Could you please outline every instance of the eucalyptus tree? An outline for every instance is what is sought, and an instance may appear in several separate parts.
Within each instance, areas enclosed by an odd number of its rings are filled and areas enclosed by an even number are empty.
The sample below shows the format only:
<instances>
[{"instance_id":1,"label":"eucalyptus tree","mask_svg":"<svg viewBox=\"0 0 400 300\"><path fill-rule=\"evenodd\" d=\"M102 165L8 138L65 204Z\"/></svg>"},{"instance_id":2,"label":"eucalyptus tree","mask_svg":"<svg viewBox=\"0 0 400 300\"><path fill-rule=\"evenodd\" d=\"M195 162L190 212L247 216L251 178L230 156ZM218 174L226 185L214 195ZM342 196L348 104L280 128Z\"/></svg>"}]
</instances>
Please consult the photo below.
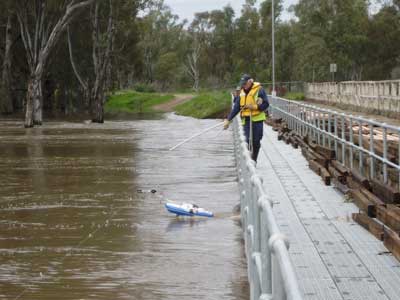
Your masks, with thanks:
<instances>
[{"instance_id":1,"label":"eucalyptus tree","mask_svg":"<svg viewBox=\"0 0 400 300\"><path fill-rule=\"evenodd\" d=\"M322 0L318 1L312 0L300 0L295 7L295 11L296 15L299 19L298 26L302 32L302 36L309 39L302 39L300 46L305 46L309 43L315 43L318 41L323 41L316 50L315 59L319 60L316 56L320 53L325 51L330 60L322 62L325 66L326 73L329 74L329 70L326 66L333 62L337 63L339 79L351 80L362 79L363 69L366 63L367 53L367 33L369 21L368 14L368 0ZM321 46L325 47L325 50L320 50ZM307 54L305 49L303 54ZM319 68L323 67L320 64Z\"/></svg>"},{"instance_id":2,"label":"eucalyptus tree","mask_svg":"<svg viewBox=\"0 0 400 300\"><path fill-rule=\"evenodd\" d=\"M368 33L368 64L366 64L366 71L368 78L374 80L391 79L393 70L398 69L400 65L400 0L396 3L384 5L382 8L371 20Z\"/></svg>"},{"instance_id":3,"label":"eucalyptus tree","mask_svg":"<svg viewBox=\"0 0 400 300\"><path fill-rule=\"evenodd\" d=\"M262 67L260 63L259 48L255 44L260 37L260 31L261 27L260 20L260 16L255 5L256 1L254 0L246 0L246 1L242 8L242 15L236 20L235 43L234 62L235 60L235 73L249 73L258 78L258 74Z\"/></svg>"},{"instance_id":4,"label":"eucalyptus tree","mask_svg":"<svg viewBox=\"0 0 400 300\"><path fill-rule=\"evenodd\" d=\"M28 84L28 89L26 99L25 127L33 127L35 124L40 125L42 122L42 105L43 97L42 90L43 78L47 62L52 50L56 45L65 29L75 16L97 0L92 0L80 1L76 0L62 1L52 1L32 0L28 1L20 0L16 0L16 11L19 23L22 39L26 52L26 59L28 64L30 76Z\"/></svg>"},{"instance_id":5,"label":"eucalyptus tree","mask_svg":"<svg viewBox=\"0 0 400 300\"><path fill-rule=\"evenodd\" d=\"M255 41L257 60L261 68L258 72L260 77L265 80L272 81L272 1L265 1L261 3L259 11L261 28L259 35ZM286 54L287 50L283 48L287 45L291 43L289 32L286 30L282 29L282 24L280 18L282 11L282 0L275 0L274 5L275 39L275 56L276 60L275 65L277 81L287 80L281 70L287 67L287 62L284 60L288 58Z\"/></svg>"},{"instance_id":6,"label":"eucalyptus tree","mask_svg":"<svg viewBox=\"0 0 400 300\"><path fill-rule=\"evenodd\" d=\"M0 14L0 22L4 24L4 51L1 53L3 61L2 68L0 89L1 93L0 100L0 113L8 114L13 113L14 109L13 101L11 93L11 81L12 59L12 48L16 41L15 26L15 19L16 21L15 12L15 8L12 1L4 1L0 3L0 9L4 14Z\"/></svg>"},{"instance_id":7,"label":"eucalyptus tree","mask_svg":"<svg viewBox=\"0 0 400 300\"><path fill-rule=\"evenodd\" d=\"M207 52L208 62L208 69L207 73L211 76L208 81L215 82L215 78L218 78L223 81L228 82L231 80L234 69L233 53L235 45L234 36L234 9L229 5L220 10L214 10L209 13L209 26L211 33L209 36L210 44Z\"/></svg>"},{"instance_id":8,"label":"eucalyptus tree","mask_svg":"<svg viewBox=\"0 0 400 300\"><path fill-rule=\"evenodd\" d=\"M173 80L178 71L178 63L174 63L176 57L181 55L184 37L184 33L183 28L187 21L179 22L178 16L173 14L170 8L165 4L163 0L155 0L147 8L147 13L139 21L140 41L138 45L142 53L144 68L144 80L150 83L157 81L162 81L167 80L166 84L170 84Z\"/></svg>"},{"instance_id":9,"label":"eucalyptus tree","mask_svg":"<svg viewBox=\"0 0 400 300\"><path fill-rule=\"evenodd\" d=\"M109 0L108 1L106 10L106 19L103 15L103 19L107 20L102 32L100 3L95 1L91 16L93 27L92 34L93 46L92 52L94 71L94 79L90 97L92 120L93 122L102 123L104 122L104 111L103 107L105 99L105 85L107 70L110 64L114 35L115 26L114 25L114 10L115 1Z\"/></svg>"},{"instance_id":10,"label":"eucalyptus tree","mask_svg":"<svg viewBox=\"0 0 400 300\"><path fill-rule=\"evenodd\" d=\"M82 89L86 105L90 111L93 122L104 123L104 104L106 100L106 94L120 83L115 84L115 78L123 80L122 74L131 72L127 68L135 63L136 58L131 56L134 54L139 55L136 48L138 31L137 30L136 19L138 12L149 2L146 0L104 0L94 2L91 6L89 18L87 24L92 37L89 41L76 48L80 51L73 50L79 39L73 39L73 35L82 36L81 30L77 24L72 24L68 31L67 36L70 60L75 75ZM77 61L84 62L85 69L79 67Z\"/></svg>"}]
</instances>

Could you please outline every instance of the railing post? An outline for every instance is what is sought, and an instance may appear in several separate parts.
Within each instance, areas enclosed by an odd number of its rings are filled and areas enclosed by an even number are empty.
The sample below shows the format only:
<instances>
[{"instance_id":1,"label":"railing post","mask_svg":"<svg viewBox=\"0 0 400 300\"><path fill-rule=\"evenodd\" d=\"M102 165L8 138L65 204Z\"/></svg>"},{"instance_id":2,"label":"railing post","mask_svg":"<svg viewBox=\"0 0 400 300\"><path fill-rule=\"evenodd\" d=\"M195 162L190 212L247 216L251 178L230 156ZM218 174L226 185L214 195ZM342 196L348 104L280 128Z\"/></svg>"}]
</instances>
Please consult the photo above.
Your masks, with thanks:
<instances>
[{"instance_id":1,"label":"railing post","mask_svg":"<svg viewBox=\"0 0 400 300\"><path fill-rule=\"evenodd\" d=\"M370 153L373 154L374 154L374 128L372 123L370 121L369 125L370 133ZM373 179L375 178L374 158L371 154L370 156L370 178Z\"/></svg>"},{"instance_id":2,"label":"railing post","mask_svg":"<svg viewBox=\"0 0 400 300\"><path fill-rule=\"evenodd\" d=\"M336 155L337 160L338 158L338 144L337 140L338 136L338 127L337 120L337 116L335 113L334 118L334 137L335 135L334 143L334 147Z\"/></svg>"},{"instance_id":3,"label":"railing post","mask_svg":"<svg viewBox=\"0 0 400 300\"><path fill-rule=\"evenodd\" d=\"M328 115L328 132L331 133L332 133L331 126L331 113L329 110ZM328 135L329 149L332 149L332 139L330 134ZM337 153L335 153L336 157L337 159Z\"/></svg>"},{"instance_id":4,"label":"railing post","mask_svg":"<svg viewBox=\"0 0 400 300\"><path fill-rule=\"evenodd\" d=\"M349 138L350 144L354 144L353 135L353 118L351 114L349 117ZM349 148L350 152L350 168L353 169L353 147L351 147Z\"/></svg>"},{"instance_id":5,"label":"railing post","mask_svg":"<svg viewBox=\"0 0 400 300\"><path fill-rule=\"evenodd\" d=\"M341 129L342 145L342 163L345 167L346 165L346 159L345 155L346 149L345 139L346 141L345 132L345 118L344 114L342 114L341 119L341 123L342 131Z\"/></svg>"},{"instance_id":6,"label":"railing post","mask_svg":"<svg viewBox=\"0 0 400 300\"><path fill-rule=\"evenodd\" d=\"M359 146L361 149L359 151L359 170L361 175L363 175L363 150L362 152L363 144L363 139L362 128L363 124L361 120L359 120L359 130L358 132Z\"/></svg>"},{"instance_id":7,"label":"railing post","mask_svg":"<svg viewBox=\"0 0 400 300\"><path fill-rule=\"evenodd\" d=\"M384 160L383 165L383 171L384 183L386 184L388 183L387 170L387 166L386 162L387 158L387 150L388 152L387 145L387 129L385 126L383 129L383 156Z\"/></svg>"}]
</instances>

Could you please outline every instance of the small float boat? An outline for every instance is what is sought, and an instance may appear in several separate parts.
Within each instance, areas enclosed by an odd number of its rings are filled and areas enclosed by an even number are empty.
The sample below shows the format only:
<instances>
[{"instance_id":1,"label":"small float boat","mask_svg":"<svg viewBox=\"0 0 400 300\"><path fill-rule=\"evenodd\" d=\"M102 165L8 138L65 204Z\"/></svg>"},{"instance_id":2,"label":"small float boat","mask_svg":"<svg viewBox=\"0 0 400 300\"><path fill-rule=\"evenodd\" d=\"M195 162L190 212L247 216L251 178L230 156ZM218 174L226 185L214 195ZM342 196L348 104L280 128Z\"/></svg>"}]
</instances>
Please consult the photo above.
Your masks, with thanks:
<instances>
[{"instance_id":1,"label":"small float boat","mask_svg":"<svg viewBox=\"0 0 400 300\"><path fill-rule=\"evenodd\" d=\"M187 203L181 203L181 204L170 202L166 202L165 205L166 209L171 213L175 214L178 216L188 216L213 217L213 213L197 206L198 205Z\"/></svg>"}]
</instances>

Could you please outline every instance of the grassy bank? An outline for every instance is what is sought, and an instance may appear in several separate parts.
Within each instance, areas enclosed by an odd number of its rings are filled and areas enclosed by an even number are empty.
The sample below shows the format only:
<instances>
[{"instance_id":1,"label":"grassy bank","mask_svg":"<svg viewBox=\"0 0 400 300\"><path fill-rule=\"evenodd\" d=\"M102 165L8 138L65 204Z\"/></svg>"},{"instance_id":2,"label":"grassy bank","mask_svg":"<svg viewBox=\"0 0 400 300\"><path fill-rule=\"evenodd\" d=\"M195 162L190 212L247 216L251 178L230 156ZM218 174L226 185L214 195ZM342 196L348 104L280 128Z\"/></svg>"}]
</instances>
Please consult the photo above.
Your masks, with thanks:
<instances>
[{"instance_id":1,"label":"grassy bank","mask_svg":"<svg viewBox=\"0 0 400 300\"><path fill-rule=\"evenodd\" d=\"M194 97L193 99L176 107L175 112L180 115L193 117L196 118L224 118L231 107L231 97L229 93L230 92L214 91L211 92L202 92Z\"/></svg>"},{"instance_id":2,"label":"grassy bank","mask_svg":"<svg viewBox=\"0 0 400 300\"><path fill-rule=\"evenodd\" d=\"M151 113L156 112L153 108L153 106L167 102L172 100L174 96L170 94L147 93L132 91L121 91L111 96L109 100L105 103L105 112L110 113Z\"/></svg>"}]
</instances>

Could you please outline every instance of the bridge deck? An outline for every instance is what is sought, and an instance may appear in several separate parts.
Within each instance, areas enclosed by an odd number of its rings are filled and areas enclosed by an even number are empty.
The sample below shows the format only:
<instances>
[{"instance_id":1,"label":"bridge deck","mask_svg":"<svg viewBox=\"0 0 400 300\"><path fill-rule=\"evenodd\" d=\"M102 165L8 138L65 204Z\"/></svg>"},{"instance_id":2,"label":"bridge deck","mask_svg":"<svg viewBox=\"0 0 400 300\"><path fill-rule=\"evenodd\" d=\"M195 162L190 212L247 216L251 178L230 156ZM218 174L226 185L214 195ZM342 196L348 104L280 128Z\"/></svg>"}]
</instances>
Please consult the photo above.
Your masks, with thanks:
<instances>
[{"instance_id":1,"label":"bridge deck","mask_svg":"<svg viewBox=\"0 0 400 300\"><path fill-rule=\"evenodd\" d=\"M287 235L290 241L290 255L305 299L347 299L351 300L362 299L400 299L400 263L387 251L382 242L378 240L352 220L351 213L359 211L353 203L347 202L344 196L332 187L324 185L320 178L308 168L308 164L301 152L277 140L277 134L266 125L257 169L263 180L266 191L273 197L276 218L282 232Z\"/></svg>"}]
</instances>

